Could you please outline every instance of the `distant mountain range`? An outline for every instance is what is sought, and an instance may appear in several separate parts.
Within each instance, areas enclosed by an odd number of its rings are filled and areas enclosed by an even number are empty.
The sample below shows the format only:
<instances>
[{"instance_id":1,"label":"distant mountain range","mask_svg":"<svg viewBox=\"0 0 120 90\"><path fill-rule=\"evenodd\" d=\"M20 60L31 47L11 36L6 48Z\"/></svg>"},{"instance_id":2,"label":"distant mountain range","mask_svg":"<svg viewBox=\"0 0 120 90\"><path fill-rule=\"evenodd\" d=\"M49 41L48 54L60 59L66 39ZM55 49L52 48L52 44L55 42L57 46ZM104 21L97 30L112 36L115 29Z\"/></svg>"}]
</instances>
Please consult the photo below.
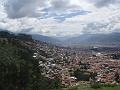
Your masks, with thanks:
<instances>
[{"instance_id":1,"label":"distant mountain range","mask_svg":"<svg viewBox=\"0 0 120 90\"><path fill-rule=\"evenodd\" d=\"M61 46L69 46L76 47L91 46L119 46L120 44L120 33L111 33L107 34L85 34L74 37L68 37L70 38L66 37L52 37L35 34L32 34L31 36L33 39L49 43ZM0 30L0 31L4 31L2 30ZM3 30L6 31L8 30ZM21 33L20 35L22 35Z\"/></svg>"},{"instance_id":2,"label":"distant mountain range","mask_svg":"<svg viewBox=\"0 0 120 90\"><path fill-rule=\"evenodd\" d=\"M58 39L53 37L45 36L37 34L32 34L32 37L33 39L45 42L57 45L61 45L63 43Z\"/></svg>"},{"instance_id":3,"label":"distant mountain range","mask_svg":"<svg viewBox=\"0 0 120 90\"><path fill-rule=\"evenodd\" d=\"M81 47L86 46L119 46L120 44L120 33L110 33L108 34L85 34L74 37L67 38L65 37L60 37L54 38L56 37L51 37L39 35L32 35L33 39L40 40L41 42L41 40L46 42L62 46L73 46L78 47L83 46Z\"/></svg>"},{"instance_id":4,"label":"distant mountain range","mask_svg":"<svg viewBox=\"0 0 120 90\"><path fill-rule=\"evenodd\" d=\"M107 46L120 45L120 33L111 33L107 34L85 34L75 37L70 38L66 40L64 40L64 44L66 45L75 46Z\"/></svg>"}]
</instances>

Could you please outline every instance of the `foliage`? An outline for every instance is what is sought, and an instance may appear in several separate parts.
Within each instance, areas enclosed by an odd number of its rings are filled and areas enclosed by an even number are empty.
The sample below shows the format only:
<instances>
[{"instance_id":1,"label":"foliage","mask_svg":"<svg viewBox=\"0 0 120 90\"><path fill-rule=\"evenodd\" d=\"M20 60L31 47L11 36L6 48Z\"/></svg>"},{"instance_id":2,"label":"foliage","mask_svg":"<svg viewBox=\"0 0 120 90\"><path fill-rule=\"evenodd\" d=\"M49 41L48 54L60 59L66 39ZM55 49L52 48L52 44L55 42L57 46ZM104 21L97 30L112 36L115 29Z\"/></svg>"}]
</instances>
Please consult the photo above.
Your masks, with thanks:
<instances>
[{"instance_id":1,"label":"foliage","mask_svg":"<svg viewBox=\"0 0 120 90\"><path fill-rule=\"evenodd\" d=\"M20 43L13 40L8 41L10 40L3 38L5 39L0 39L0 90L48 90L56 88L60 87L59 86L59 81L57 80L53 80L46 78L41 75L41 68L39 66L39 60L35 59L33 59L32 54L33 56L33 51L21 46Z\"/></svg>"},{"instance_id":2,"label":"foliage","mask_svg":"<svg viewBox=\"0 0 120 90\"><path fill-rule=\"evenodd\" d=\"M77 79L79 81L89 81L91 75L90 72L84 71L77 69L74 73L74 75Z\"/></svg>"},{"instance_id":3,"label":"foliage","mask_svg":"<svg viewBox=\"0 0 120 90\"><path fill-rule=\"evenodd\" d=\"M111 58L116 59L120 59L120 53L116 53L118 54L113 54L113 57Z\"/></svg>"},{"instance_id":4,"label":"foliage","mask_svg":"<svg viewBox=\"0 0 120 90\"><path fill-rule=\"evenodd\" d=\"M59 90L120 90L120 86L118 85L119 86L115 85L107 85L103 86L105 85L100 85L100 88L92 88L91 86L87 86L83 85L82 87L82 85L78 85L78 86L71 87L62 89L56 89Z\"/></svg>"}]
</instances>

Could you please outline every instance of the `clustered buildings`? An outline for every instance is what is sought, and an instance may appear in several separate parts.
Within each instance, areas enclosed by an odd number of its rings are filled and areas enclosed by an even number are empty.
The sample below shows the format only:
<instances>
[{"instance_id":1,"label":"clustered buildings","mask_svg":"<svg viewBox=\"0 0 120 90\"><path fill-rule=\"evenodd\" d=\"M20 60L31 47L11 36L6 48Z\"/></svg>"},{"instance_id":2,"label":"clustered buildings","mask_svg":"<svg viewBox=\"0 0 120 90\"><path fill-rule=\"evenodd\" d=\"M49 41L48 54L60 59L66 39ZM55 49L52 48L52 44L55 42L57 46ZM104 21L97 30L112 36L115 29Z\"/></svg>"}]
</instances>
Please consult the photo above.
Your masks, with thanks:
<instances>
[{"instance_id":1,"label":"clustered buildings","mask_svg":"<svg viewBox=\"0 0 120 90\"><path fill-rule=\"evenodd\" d=\"M115 52L100 52L89 49L76 49L61 47L54 46L50 44L48 44L44 42L35 41L31 42L27 41L29 42L25 42L25 45L34 50L33 58L38 59L39 61L39 65L42 71L42 75L51 79L59 79L61 83L62 86L67 86L76 85L83 82L85 83L89 83L91 81L78 81L76 77L74 75L75 70L79 69L85 71L92 73L96 73L95 80L95 82L106 84L115 84L119 83L120 69L120 60L116 60L112 58L112 55L115 54L116 50Z\"/></svg>"}]
</instances>

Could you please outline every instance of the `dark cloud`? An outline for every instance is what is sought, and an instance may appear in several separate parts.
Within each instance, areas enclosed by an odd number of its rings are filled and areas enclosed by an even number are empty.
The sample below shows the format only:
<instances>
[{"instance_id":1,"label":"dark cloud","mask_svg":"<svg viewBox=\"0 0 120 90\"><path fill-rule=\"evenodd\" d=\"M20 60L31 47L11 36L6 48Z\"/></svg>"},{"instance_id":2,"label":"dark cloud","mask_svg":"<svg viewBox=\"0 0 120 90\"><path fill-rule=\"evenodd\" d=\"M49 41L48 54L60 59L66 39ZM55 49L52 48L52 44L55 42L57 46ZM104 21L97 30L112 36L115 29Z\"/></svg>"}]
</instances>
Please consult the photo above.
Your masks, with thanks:
<instances>
[{"instance_id":1,"label":"dark cloud","mask_svg":"<svg viewBox=\"0 0 120 90\"><path fill-rule=\"evenodd\" d=\"M8 17L13 19L18 18L27 17L25 16L30 17L34 17L39 16L40 18L41 14L41 11L37 12L36 13L36 9L38 9L38 7L44 8L48 8L48 7L52 8L52 12L57 12L61 11L62 12L66 10L77 8L79 6L72 5L70 4L70 0L7 0L7 5L6 3L5 7ZM48 5L48 2L50 6L46 6Z\"/></svg>"},{"instance_id":2,"label":"dark cloud","mask_svg":"<svg viewBox=\"0 0 120 90\"><path fill-rule=\"evenodd\" d=\"M100 8L103 7L108 6L112 4L112 5L119 4L120 4L120 0L86 0L93 3L94 3L96 7Z\"/></svg>"},{"instance_id":3,"label":"dark cloud","mask_svg":"<svg viewBox=\"0 0 120 90\"><path fill-rule=\"evenodd\" d=\"M69 3L71 3L69 1L71 0L51 0L51 4L53 8L60 9L64 9L68 7L69 7Z\"/></svg>"},{"instance_id":4,"label":"dark cloud","mask_svg":"<svg viewBox=\"0 0 120 90\"><path fill-rule=\"evenodd\" d=\"M19 18L27 16L35 16L38 14L34 11L36 11L36 8L41 6L44 5L46 0L7 0L7 5L6 3L5 8L9 18Z\"/></svg>"},{"instance_id":5,"label":"dark cloud","mask_svg":"<svg viewBox=\"0 0 120 90\"><path fill-rule=\"evenodd\" d=\"M81 33L96 33L96 29L98 33L99 31L100 33L104 31L101 31L105 29L109 26L109 23L97 22L93 22L86 24L86 26L84 28L83 32Z\"/></svg>"},{"instance_id":6,"label":"dark cloud","mask_svg":"<svg viewBox=\"0 0 120 90\"><path fill-rule=\"evenodd\" d=\"M119 0L95 0L97 1L95 5L98 7L109 6L107 5L118 3L120 2Z\"/></svg>"},{"instance_id":7,"label":"dark cloud","mask_svg":"<svg viewBox=\"0 0 120 90\"><path fill-rule=\"evenodd\" d=\"M50 2L53 9L54 7L54 10L65 10L63 11L70 9L80 8L80 6L74 5L73 6L70 2L70 0L51 0Z\"/></svg>"}]
</instances>

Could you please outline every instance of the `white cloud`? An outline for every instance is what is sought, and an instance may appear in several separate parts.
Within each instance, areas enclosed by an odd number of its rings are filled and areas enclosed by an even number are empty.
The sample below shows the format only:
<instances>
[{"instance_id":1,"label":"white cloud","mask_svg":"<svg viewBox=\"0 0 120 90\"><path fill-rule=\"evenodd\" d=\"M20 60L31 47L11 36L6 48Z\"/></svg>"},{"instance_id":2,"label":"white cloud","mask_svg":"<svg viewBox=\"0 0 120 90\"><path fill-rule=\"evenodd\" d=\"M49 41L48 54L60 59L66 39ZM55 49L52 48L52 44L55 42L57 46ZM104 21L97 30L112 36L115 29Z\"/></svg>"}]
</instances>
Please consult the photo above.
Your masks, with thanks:
<instances>
[{"instance_id":1,"label":"white cloud","mask_svg":"<svg viewBox=\"0 0 120 90\"><path fill-rule=\"evenodd\" d=\"M0 28L7 29L14 32L15 32L36 33L44 35L55 36L67 36L78 35L84 33L105 33L116 32L120 32L120 13L119 0L115 0L113 3L113 0L108 1L102 0L77 0L48 0L50 1L44 0L36 0L36 2L33 1L35 0L7 0L10 2L8 6L11 8L8 8L7 6L7 12L4 8L2 4L0 4ZM72 16L68 18L69 14L73 13L72 10L74 11L75 10L78 12L77 10L82 10L89 11L92 13L83 14L83 16L80 12L78 15ZM60 16L60 19L64 19L62 17L65 17L66 14L66 19L64 21L60 22L55 18L59 16ZM44 15L45 14L50 17L46 17L42 18ZM46 9L47 7L47 10L42 11L40 10ZM36 9L40 9L37 12L36 14ZM36 15L39 15L40 18L36 17ZM0 0L1 2L5 0ZM105 4L101 4L104 2L105 2ZM54 15L57 14L58 14L58 16ZM48 9L51 8L53 9ZM62 16L61 14L62 12Z\"/></svg>"}]
</instances>

